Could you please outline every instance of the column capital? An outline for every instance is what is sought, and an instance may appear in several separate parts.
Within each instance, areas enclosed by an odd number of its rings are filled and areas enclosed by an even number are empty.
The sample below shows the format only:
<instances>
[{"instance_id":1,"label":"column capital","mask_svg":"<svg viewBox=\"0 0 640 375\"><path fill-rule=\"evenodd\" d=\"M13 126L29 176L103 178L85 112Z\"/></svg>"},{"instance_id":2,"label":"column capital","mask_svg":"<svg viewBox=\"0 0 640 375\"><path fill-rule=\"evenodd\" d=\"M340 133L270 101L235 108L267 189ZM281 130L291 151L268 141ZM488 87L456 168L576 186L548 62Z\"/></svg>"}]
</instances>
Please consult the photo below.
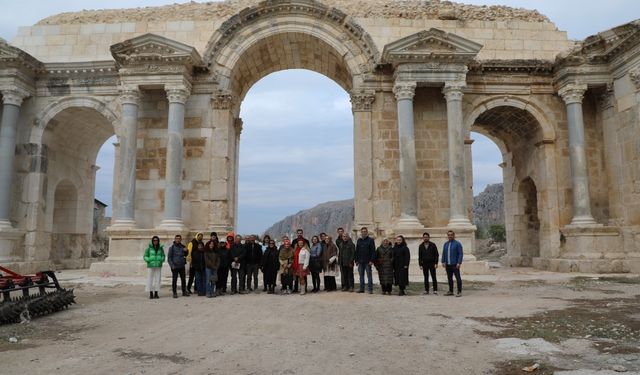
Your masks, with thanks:
<instances>
[{"instance_id":1,"label":"column capital","mask_svg":"<svg viewBox=\"0 0 640 375\"><path fill-rule=\"evenodd\" d=\"M566 104L579 103L581 104L585 93L588 88L586 84L575 83L571 83L564 86L558 90L558 94L563 100Z\"/></svg>"},{"instance_id":2,"label":"column capital","mask_svg":"<svg viewBox=\"0 0 640 375\"><path fill-rule=\"evenodd\" d=\"M229 109L233 106L234 98L231 92L226 90L218 90L212 94L211 99L214 109L224 110Z\"/></svg>"},{"instance_id":3,"label":"column capital","mask_svg":"<svg viewBox=\"0 0 640 375\"><path fill-rule=\"evenodd\" d=\"M600 111L604 111L615 106L615 99L614 92L612 88L607 87L607 89L598 96L597 99L598 107Z\"/></svg>"},{"instance_id":4,"label":"column capital","mask_svg":"<svg viewBox=\"0 0 640 375\"><path fill-rule=\"evenodd\" d=\"M464 94L463 90L466 86L466 82L460 81L446 81L442 91L447 101L461 101Z\"/></svg>"},{"instance_id":5,"label":"column capital","mask_svg":"<svg viewBox=\"0 0 640 375\"><path fill-rule=\"evenodd\" d=\"M352 106L352 112L368 112L372 111L372 105L375 100L375 90L359 90L353 92L350 94Z\"/></svg>"},{"instance_id":6,"label":"column capital","mask_svg":"<svg viewBox=\"0 0 640 375\"><path fill-rule=\"evenodd\" d=\"M17 106L21 106L23 100L29 96L29 93L21 89L15 88L16 89L2 90L3 102L4 104L8 104Z\"/></svg>"},{"instance_id":7,"label":"column capital","mask_svg":"<svg viewBox=\"0 0 640 375\"><path fill-rule=\"evenodd\" d=\"M417 86L417 82L396 82L393 88L393 92L395 95L397 100L412 100L415 95L415 90Z\"/></svg>"},{"instance_id":8,"label":"column capital","mask_svg":"<svg viewBox=\"0 0 640 375\"><path fill-rule=\"evenodd\" d=\"M631 81L634 85L636 89L637 90L635 91L640 90L640 67L637 66L628 72Z\"/></svg>"},{"instance_id":9,"label":"column capital","mask_svg":"<svg viewBox=\"0 0 640 375\"><path fill-rule=\"evenodd\" d=\"M185 104L190 94L189 88L185 86L165 86L165 89L169 103L176 103Z\"/></svg>"},{"instance_id":10,"label":"column capital","mask_svg":"<svg viewBox=\"0 0 640 375\"><path fill-rule=\"evenodd\" d=\"M139 89L136 87L127 86L129 87L122 87L119 91L120 100L122 104L132 104L138 106L140 101L141 94Z\"/></svg>"}]
</instances>

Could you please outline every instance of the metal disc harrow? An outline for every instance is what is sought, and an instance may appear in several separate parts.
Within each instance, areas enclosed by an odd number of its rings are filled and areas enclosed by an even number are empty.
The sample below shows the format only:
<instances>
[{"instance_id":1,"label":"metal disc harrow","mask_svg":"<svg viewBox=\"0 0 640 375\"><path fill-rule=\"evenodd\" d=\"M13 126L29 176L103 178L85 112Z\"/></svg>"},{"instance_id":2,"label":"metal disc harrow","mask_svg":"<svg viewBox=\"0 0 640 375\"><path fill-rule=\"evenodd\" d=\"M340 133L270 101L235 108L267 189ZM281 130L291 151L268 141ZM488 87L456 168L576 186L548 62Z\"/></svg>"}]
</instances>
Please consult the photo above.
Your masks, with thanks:
<instances>
[{"instance_id":1,"label":"metal disc harrow","mask_svg":"<svg viewBox=\"0 0 640 375\"><path fill-rule=\"evenodd\" d=\"M19 322L65 309L70 305L75 303L75 297L72 289L67 290L61 287L53 271L43 271L31 276L23 276L1 266L0 267L0 294L2 294L2 302L0 302L0 325Z\"/></svg>"}]
</instances>

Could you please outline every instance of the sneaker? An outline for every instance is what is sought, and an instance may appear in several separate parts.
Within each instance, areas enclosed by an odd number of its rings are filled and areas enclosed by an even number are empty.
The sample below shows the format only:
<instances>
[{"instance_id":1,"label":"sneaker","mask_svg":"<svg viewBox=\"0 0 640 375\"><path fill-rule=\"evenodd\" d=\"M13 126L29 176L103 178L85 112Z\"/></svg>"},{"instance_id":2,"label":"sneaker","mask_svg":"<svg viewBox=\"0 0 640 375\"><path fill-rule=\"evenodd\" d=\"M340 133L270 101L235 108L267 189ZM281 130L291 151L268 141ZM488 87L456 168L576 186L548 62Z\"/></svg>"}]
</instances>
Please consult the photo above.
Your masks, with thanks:
<instances>
[{"instance_id":1,"label":"sneaker","mask_svg":"<svg viewBox=\"0 0 640 375\"><path fill-rule=\"evenodd\" d=\"M452 291L450 291L444 294L446 296L453 296L454 295Z\"/></svg>"},{"instance_id":2,"label":"sneaker","mask_svg":"<svg viewBox=\"0 0 640 375\"><path fill-rule=\"evenodd\" d=\"M429 295L429 291L424 291L423 294L425 295Z\"/></svg>"},{"instance_id":3,"label":"sneaker","mask_svg":"<svg viewBox=\"0 0 640 375\"><path fill-rule=\"evenodd\" d=\"M433 292L434 295L438 295L438 293L435 289Z\"/></svg>"},{"instance_id":4,"label":"sneaker","mask_svg":"<svg viewBox=\"0 0 640 375\"><path fill-rule=\"evenodd\" d=\"M178 298L178 294L177 293L173 293L173 298Z\"/></svg>"},{"instance_id":5,"label":"sneaker","mask_svg":"<svg viewBox=\"0 0 640 375\"><path fill-rule=\"evenodd\" d=\"M459 297L461 297L461 295L462 297L461 292L459 292L454 296Z\"/></svg>"},{"instance_id":6,"label":"sneaker","mask_svg":"<svg viewBox=\"0 0 640 375\"><path fill-rule=\"evenodd\" d=\"M373 294L373 290L369 290L368 293L369 294Z\"/></svg>"}]
</instances>

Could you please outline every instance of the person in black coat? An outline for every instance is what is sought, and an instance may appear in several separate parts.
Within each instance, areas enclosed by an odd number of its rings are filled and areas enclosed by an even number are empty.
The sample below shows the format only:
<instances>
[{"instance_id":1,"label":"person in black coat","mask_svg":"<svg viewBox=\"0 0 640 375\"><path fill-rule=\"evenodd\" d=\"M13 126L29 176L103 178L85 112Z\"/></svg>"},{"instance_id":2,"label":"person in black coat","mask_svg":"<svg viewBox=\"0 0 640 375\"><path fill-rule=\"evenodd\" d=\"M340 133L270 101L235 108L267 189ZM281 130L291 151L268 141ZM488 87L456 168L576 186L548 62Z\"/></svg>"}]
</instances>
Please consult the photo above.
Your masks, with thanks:
<instances>
[{"instance_id":1,"label":"person in black coat","mask_svg":"<svg viewBox=\"0 0 640 375\"><path fill-rule=\"evenodd\" d=\"M262 262L262 248L256 241L256 237L252 235L247 238L247 239L244 245L246 249L245 251L246 275L246 287L249 292L251 292L258 289L258 275L260 266ZM253 278L253 290L251 287L251 282Z\"/></svg>"},{"instance_id":2,"label":"person in black coat","mask_svg":"<svg viewBox=\"0 0 640 375\"><path fill-rule=\"evenodd\" d=\"M195 271L195 279L197 295L200 296L205 296L206 289L205 277L205 273L206 267L205 260L204 245L201 241L197 244L197 248L193 249L191 254L192 260L192 266Z\"/></svg>"},{"instance_id":3,"label":"person in black coat","mask_svg":"<svg viewBox=\"0 0 640 375\"><path fill-rule=\"evenodd\" d=\"M238 294L238 287L241 294L245 294L245 290L246 256L246 247L242 243L242 236L236 235L230 250L231 264L231 286L232 294Z\"/></svg>"},{"instance_id":4,"label":"person in black coat","mask_svg":"<svg viewBox=\"0 0 640 375\"><path fill-rule=\"evenodd\" d=\"M400 235L395 238L395 244L393 248L393 263L395 284L400 288L399 296L406 296L405 289L409 282L409 274L408 270L410 261L410 251L403 236Z\"/></svg>"},{"instance_id":5,"label":"person in black coat","mask_svg":"<svg viewBox=\"0 0 640 375\"><path fill-rule=\"evenodd\" d=\"M225 242L220 242L218 245L218 253L220 260L220 265L218 271L218 280L216 286L216 295L223 295L227 293L227 285L228 281L229 269L231 261L230 255L230 251L227 247Z\"/></svg>"},{"instance_id":6,"label":"person in black coat","mask_svg":"<svg viewBox=\"0 0 640 375\"><path fill-rule=\"evenodd\" d=\"M280 266L279 259L279 252L274 240L269 240L265 253L263 254L261 267L264 275L265 285L268 290L267 294L274 294L275 285L276 285L278 271Z\"/></svg>"},{"instance_id":7,"label":"person in black coat","mask_svg":"<svg viewBox=\"0 0 640 375\"><path fill-rule=\"evenodd\" d=\"M429 294L429 275L430 273L433 284L433 293L437 295L438 285L436 275L436 270L438 266L439 256L438 250L436 244L430 241L430 234L425 232L423 235L423 241L419 246L419 264L420 268L423 272L425 290L424 294Z\"/></svg>"}]
</instances>

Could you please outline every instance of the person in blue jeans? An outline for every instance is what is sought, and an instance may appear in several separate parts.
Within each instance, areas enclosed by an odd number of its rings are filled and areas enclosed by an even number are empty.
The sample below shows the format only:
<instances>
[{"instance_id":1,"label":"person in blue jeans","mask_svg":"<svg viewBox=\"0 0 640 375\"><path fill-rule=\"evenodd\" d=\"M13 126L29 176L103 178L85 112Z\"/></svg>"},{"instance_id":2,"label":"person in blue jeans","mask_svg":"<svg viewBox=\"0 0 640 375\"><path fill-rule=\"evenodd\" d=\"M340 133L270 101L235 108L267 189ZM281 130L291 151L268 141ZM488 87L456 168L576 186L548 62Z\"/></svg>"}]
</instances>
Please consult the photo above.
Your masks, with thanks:
<instances>
[{"instance_id":1,"label":"person in blue jeans","mask_svg":"<svg viewBox=\"0 0 640 375\"><path fill-rule=\"evenodd\" d=\"M355 262L358 267L358 269L360 280L360 288L358 293L364 293L365 289L364 278L365 271L366 272L368 284L368 293L373 294L372 266L376 259L376 252L375 241L369 236L367 227L361 227L361 236L357 241L355 252Z\"/></svg>"},{"instance_id":2,"label":"person in blue jeans","mask_svg":"<svg viewBox=\"0 0 640 375\"><path fill-rule=\"evenodd\" d=\"M447 233L448 241L443 245L442 258L441 262L445 268L447 275L449 290L445 295L448 296L453 296L453 277L455 276L457 284L457 292L456 297L461 297L462 287L462 283L460 273L460 269L463 259L463 248L461 243L455 239L455 234L451 229Z\"/></svg>"}]
</instances>

